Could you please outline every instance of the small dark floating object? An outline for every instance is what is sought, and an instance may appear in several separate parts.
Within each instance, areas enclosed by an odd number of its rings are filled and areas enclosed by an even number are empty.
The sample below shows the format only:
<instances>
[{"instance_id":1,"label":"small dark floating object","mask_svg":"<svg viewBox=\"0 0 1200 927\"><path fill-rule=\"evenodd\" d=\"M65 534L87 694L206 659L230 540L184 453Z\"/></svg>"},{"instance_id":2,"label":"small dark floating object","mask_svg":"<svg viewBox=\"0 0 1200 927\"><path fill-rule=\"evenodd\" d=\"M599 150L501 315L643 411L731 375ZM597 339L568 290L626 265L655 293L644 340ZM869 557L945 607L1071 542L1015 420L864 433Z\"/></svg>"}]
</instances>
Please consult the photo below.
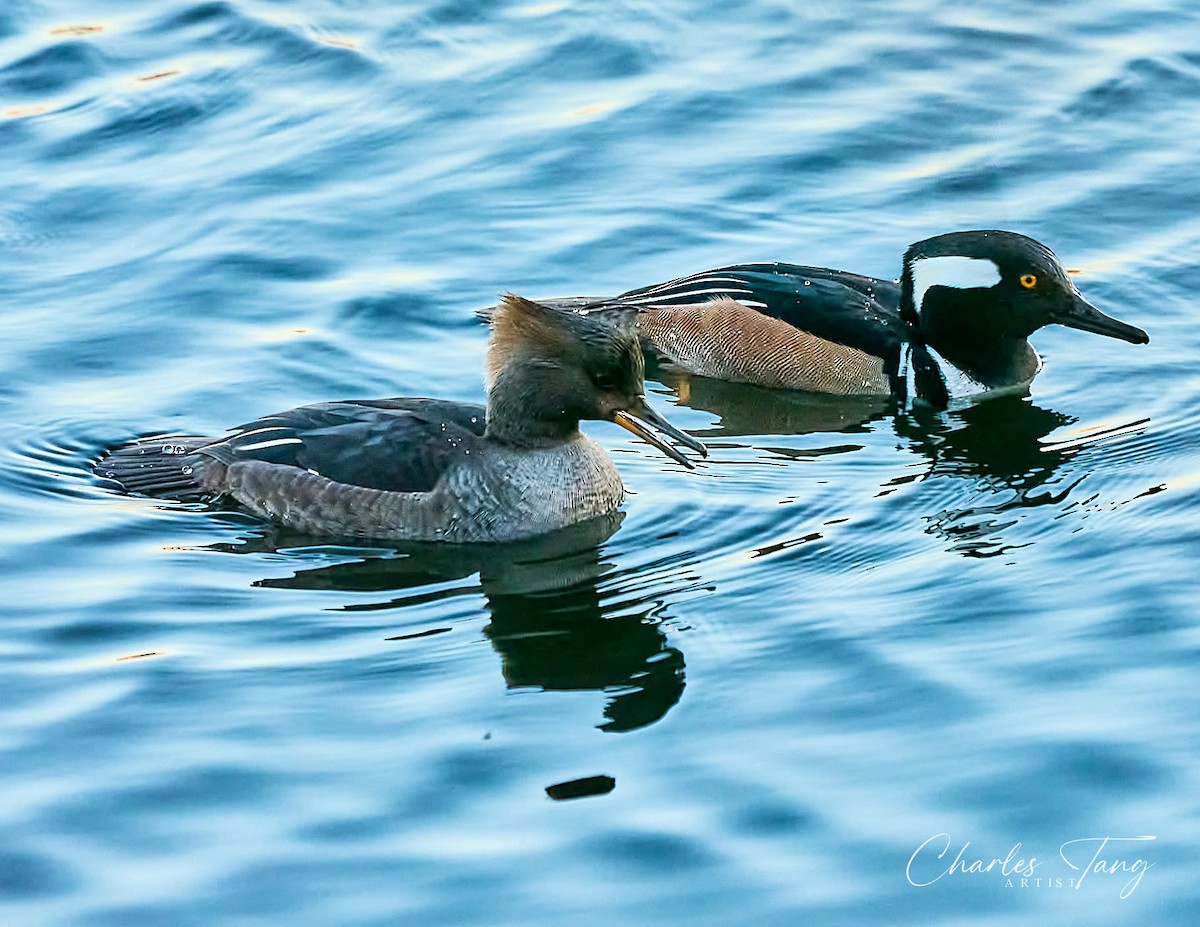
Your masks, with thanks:
<instances>
[{"instance_id":1,"label":"small dark floating object","mask_svg":"<svg viewBox=\"0 0 1200 927\"><path fill-rule=\"evenodd\" d=\"M450 632L452 629L448 627L439 627L425 630L418 632L385 638L384 641L394 641L414 639Z\"/></svg>"},{"instance_id":2,"label":"small dark floating object","mask_svg":"<svg viewBox=\"0 0 1200 927\"><path fill-rule=\"evenodd\" d=\"M560 783L546 787L545 791L550 798L557 801L567 800L610 793L615 787L615 778L607 775L596 775Z\"/></svg>"}]
</instances>

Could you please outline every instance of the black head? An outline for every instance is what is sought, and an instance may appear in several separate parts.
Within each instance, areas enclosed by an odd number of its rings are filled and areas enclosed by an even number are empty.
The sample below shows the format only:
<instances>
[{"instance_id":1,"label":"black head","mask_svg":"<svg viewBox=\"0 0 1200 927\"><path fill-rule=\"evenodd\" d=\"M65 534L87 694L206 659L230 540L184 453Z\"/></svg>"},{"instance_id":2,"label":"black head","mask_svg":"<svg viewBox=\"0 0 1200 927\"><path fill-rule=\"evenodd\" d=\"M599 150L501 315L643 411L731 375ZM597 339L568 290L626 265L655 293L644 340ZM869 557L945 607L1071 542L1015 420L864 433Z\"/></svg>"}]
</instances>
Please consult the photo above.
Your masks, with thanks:
<instances>
[{"instance_id":1,"label":"black head","mask_svg":"<svg viewBox=\"0 0 1200 927\"><path fill-rule=\"evenodd\" d=\"M488 435L518 446L543 446L571 439L577 432L580 419L610 420L633 432L685 466L693 466L687 458L649 429L651 425L704 456L707 452L702 444L672 426L650 409L643 394L644 360L636 334L611 327L599 318L558 310L509 294L505 296L492 317L492 335L487 361Z\"/></svg>"},{"instance_id":2,"label":"black head","mask_svg":"<svg viewBox=\"0 0 1200 927\"><path fill-rule=\"evenodd\" d=\"M944 234L912 245L905 254L901 288L901 311L906 321L937 349L976 346L982 348L1003 341L1022 341L1042 326L1054 323L1139 344L1148 342L1148 335L1141 329L1105 315L1084 299L1053 252L1037 241L1016 233L997 230L977 230Z\"/></svg>"}]
</instances>

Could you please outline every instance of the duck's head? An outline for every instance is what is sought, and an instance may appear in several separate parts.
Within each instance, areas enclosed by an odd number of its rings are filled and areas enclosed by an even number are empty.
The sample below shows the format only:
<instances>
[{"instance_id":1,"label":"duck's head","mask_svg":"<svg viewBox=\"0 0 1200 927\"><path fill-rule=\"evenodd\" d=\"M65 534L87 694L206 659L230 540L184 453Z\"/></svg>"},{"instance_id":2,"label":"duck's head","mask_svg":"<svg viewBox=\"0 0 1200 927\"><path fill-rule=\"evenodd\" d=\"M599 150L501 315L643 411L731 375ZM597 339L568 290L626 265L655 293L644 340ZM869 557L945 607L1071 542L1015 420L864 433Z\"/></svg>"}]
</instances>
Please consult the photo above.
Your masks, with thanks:
<instances>
[{"instance_id":1,"label":"duck's head","mask_svg":"<svg viewBox=\"0 0 1200 927\"><path fill-rule=\"evenodd\" d=\"M671 425L648 406L644 393L644 359L635 333L620 331L597 318L554 309L508 293L492 315L492 332L487 361L488 435L515 446L533 447L552 445L574 437L581 419L597 419L615 422L691 469L692 462L655 432L661 432L705 457L705 445Z\"/></svg>"},{"instance_id":2,"label":"duck's head","mask_svg":"<svg viewBox=\"0 0 1200 927\"><path fill-rule=\"evenodd\" d=\"M1053 252L1035 240L1013 232L994 230L950 232L913 244L905 254L901 284L901 312L907 322L943 354L971 354L974 346L985 352L1000 341L1021 342L1040 327L1053 323L1138 344L1149 342L1146 331L1106 315L1085 300Z\"/></svg>"}]
</instances>

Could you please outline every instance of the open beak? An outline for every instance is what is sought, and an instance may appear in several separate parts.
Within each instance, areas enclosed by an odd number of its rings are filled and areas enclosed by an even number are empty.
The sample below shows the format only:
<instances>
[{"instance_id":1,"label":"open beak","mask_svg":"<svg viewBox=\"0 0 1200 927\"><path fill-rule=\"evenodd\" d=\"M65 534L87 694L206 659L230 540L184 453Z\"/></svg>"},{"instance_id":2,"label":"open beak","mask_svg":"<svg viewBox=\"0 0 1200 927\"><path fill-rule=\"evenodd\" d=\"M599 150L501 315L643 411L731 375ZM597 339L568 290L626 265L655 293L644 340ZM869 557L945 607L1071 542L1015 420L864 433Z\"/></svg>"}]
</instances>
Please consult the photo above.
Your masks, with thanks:
<instances>
[{"instance_id":1,"label":"open beak","mask_svg":"<svg viewBox=\"0 0 1200 927\"><path fill-rule=\"evenodd\" d=\"M1056 316L1055 321L1067 327L1115 338L1134 344L1144 344L1149 342L1148 334L1142 329L1106 315L1093 306L1077 293L1073 293L1068 306Z\"/></svg>"},{"instance_id":2,"label":"open beak","mask_svg":"<svg viewBox=\"0 0 1200 927\"><path fill-rule=\"evenodd\" d=\"M649 429L652 426L682 444L696 452L702 457L707 457L707 448L694 438L676 428L649 407L644 396L638 396L628 408L615 411L611 420L658 449L672 459L691 469L695 466L684 454Z\"/></svg>"}]
</instances>

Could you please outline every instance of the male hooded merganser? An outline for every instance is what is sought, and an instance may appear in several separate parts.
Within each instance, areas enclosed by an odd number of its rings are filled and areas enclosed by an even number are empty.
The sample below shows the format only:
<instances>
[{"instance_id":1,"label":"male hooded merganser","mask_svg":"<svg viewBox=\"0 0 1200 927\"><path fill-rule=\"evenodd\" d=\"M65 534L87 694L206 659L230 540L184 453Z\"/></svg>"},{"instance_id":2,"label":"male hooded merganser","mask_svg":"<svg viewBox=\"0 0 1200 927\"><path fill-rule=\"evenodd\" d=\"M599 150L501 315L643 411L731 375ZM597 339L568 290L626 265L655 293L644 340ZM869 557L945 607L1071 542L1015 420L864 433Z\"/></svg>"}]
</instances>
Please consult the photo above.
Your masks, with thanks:
<instances>
[{"instance_id":1,"label":"male hooded merganser","mask_svg":"<svg viewBox=\"0 0 1200 927\"><path fill-rule=\"evenodd\" d=\"M914 244L905 252L900 281L883 280L831 269L775 263L733 265L626 292L614 298L549 300L557 308L607 317L619 327L635 329L654 356L696 375L766 386L848 395L914 395L939 408L956 399L1025 389L1042 364L1027 337L1050 322L1135 343L1149 342L1145 331L1105 315L1085 300L1051 251L1033 239L1008 231L979 230L947 233Z\"/></svg>"},{"instance_id":2,"label":"male hooded merganser","mask_svg":"<svg viewBox=\"0 0 1200 927\"><path fill-rule=\"evenodd\" d=\"M649 424L704 456L704 445L670 425L647 406L643 391L643 357L636 337L591 318L556 311L510 294L495 312L487 362L487 406L428 399L332 402L301 407L244 424L225 437L157 437L115 450L98 461L97 472L128 491L175 498L198 496L230 496L255 513L305 533L417 541L472 542L506 541L534 536L614 511L624 498L623 484L608 453L578 430L580 419L605 419L621 425L687 467L693 466L684 455L649 430Z\"/></svg>"}]
</instances>

